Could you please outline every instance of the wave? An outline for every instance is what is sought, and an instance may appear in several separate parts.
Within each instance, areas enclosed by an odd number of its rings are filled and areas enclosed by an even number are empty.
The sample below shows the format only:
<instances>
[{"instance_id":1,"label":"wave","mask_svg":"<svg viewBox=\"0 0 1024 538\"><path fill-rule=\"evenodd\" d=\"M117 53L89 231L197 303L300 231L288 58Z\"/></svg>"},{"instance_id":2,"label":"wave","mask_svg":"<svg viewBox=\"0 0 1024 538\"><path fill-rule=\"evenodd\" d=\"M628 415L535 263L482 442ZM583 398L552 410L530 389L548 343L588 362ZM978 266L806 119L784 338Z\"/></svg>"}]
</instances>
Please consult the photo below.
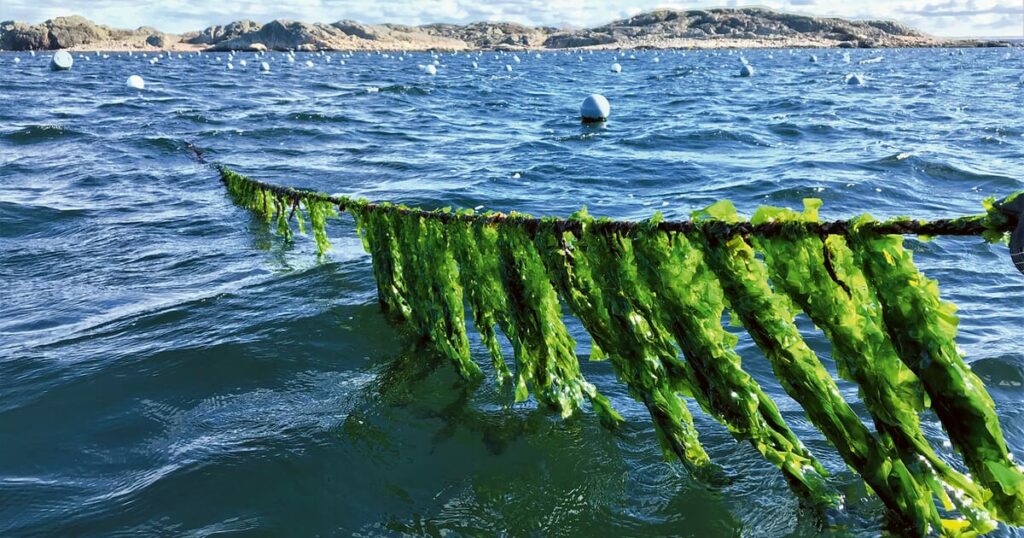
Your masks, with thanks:
<instances>
[{"instance_id":1,"label":"wave","mask_svg":"<svg viewBox=\"0 0 1024 538\"><path fill-rule=\"evenodd\" d=\"M136 145L143 147L147 147L158 150L159 152L173 155L174 154L187 155L186 151L186 143L178 139L162 136L146 136L138 139Z\"/></svg>"},{"instance_id":2,"label":"wave","mask_svg":"<svg viewBox=\"0 0 1024 538\"><path fill-rule=\"evenodd\" d=\"M0 133L0 139L15 144L30 144L89 136L88 133L69 128L61 125L39 124L33 124L14 131Z\"/></svg>"},{"instance_id":3,"label":"wave","mask_svg":"<svg viewBox=\"0 0 1024 538\"><path fill-rule=\"evenodd\" d=\"M395 84L393 85L379 87L378 90L381 93L391 93L407 95L414 95L425 96L431 94L430 90L419 86L414 86L399 84Z\"/></svg>"},{"instance_id":4,"label":"wave","mask_svg":"<svg viewBox=\"0 0 1024 538\"><path fill-rule=\"evenodd\" d=\"M874 160L862 164L866 168L879 171L906 171L926 179L945 181L962 181L966 180L992 182L1012 187L1017 186L1017 180L1012 177L977 170L973 170L932 157L918 155L911 152L900 152Z\"/></svg>"},{"instance_id":5,"label":"wave","mask_svg":"<svg viewBox=\"0 0 1024 538\"><path fill-rule=\"evenodd\" d=\"M286 118L291 121L314 123L352 123L353 121L350 117L314 112L294 112L287 115Z\"/></svg>"},{"instance_id":6,"label":"wave","mask_svg":"<svg viewBox=\"0 0 1024 538\"><path fill-rule=\"evenodd\" d=\"M75 219L89 214L89 210L76 208L60 208L7 201L0 201L0 230L0 238L17 238L37 234L51 232L61 221Z\"/></svg>"},{"instance_id":7,"label":"wave","mask_svg":"<svg viewBox=\"0 0 1024 538\"><path fill-rule=\"evenodd\" d=\"M661 148L684 147L691 149L709 148L714 147L720 149L722 143L730 143L742 146L757 147L773 147L773 144L751 133L722 128L711 128L709 129L699 129L681 133L674 131L661 131L654 133L622 140L623 145L640 148Z\"/></svg>"}]
</instances>

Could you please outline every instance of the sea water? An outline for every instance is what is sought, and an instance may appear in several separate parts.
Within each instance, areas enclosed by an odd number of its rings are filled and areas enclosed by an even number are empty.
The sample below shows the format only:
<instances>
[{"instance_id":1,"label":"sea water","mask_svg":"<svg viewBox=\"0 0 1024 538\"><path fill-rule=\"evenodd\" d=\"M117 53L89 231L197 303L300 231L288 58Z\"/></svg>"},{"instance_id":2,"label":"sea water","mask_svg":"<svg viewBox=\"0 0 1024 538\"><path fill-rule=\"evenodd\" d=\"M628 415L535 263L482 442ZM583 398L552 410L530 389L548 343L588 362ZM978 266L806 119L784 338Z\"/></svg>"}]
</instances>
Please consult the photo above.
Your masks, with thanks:
<instances>
[{"instance_id":1,"label":"sea water","mask_svg":"<svg viewBox=\"0 0 1024 538\"><path fill-rule=\"evenodd\" d=\"M780 473L693 406L703 444L734 479L728 486L706 488L663 459L646 411L626 394L606 362L589 362L590 338L569 318L586 376L610 397L627 421L617 434L603 431L590 413L564 422L490 381L469 387L378 312L370 261L346 218L329 225L333 250L319 260L308 236L286 245L228 199L215 171L193 159L190 142L210 160L263 180L426 207L467 207L565 216L586 205L593 215L642 220L657 211L675 219L727 197L747 216L762 204L799 207L804 197L822 198L824 219L859 216L934 218L979 213L982 199L1024 189L1024 49L969 49L964 56L942 49L865 51L804 51L744 51L756 75L741 79L738 52L655 52L528 55L509 72L510 56L495 54L331 54L336 62L300 53L296 63L275 52L229 71L213 54L147 60L118 53L51 73L46 55L0 54L0 536L61 536L257 534L269 535L750 536L815 535L822 523L800 509ZM1010 446L1023 457L1024 277L1013 269L1006 249L971 238L907 239L918 263L960 309L959 346L993 394ZM846 495L846 509L831 513L823 526L838 534L878 535L885 513L785 394L749 338L736 329L745 366L774 398L803 441L834 473L830 483ZM581 125L579 103L593 92L611 100L611 119L604 125ZM834 372L829 343L801 317L807 340ZM944 456L953 458L935 416L926 414L923 427ZM842 382L842 391L867 423L855 386ZM125 86L133 73L147 80L142 92ZM844 84L853 72L864 74L863 87ZM487 352L474 341L474 357L486 366ZM435 77L416 68L437 61Z\"/></svg>"}]
</instances>

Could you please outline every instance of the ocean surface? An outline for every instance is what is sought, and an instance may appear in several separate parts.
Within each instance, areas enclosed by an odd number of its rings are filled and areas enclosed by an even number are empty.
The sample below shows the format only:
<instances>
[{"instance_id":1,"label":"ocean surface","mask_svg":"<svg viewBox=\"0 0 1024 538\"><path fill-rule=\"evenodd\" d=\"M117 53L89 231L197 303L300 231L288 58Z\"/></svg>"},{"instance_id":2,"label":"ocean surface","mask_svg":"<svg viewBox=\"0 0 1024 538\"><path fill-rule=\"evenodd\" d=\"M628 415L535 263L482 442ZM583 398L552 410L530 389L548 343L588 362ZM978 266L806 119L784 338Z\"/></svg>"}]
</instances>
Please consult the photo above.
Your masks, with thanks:
<instances>
[{"instance_id":1,"label":"ocean surface","mask_svg":"<svg viewBox=\"0 0 1024 538\"><path fill-rule=\"evenodd\" d=\"M237 56L230 71L224 53L167 57L77 55L71 72L50 72L46 55L0 53L0 536L749 536L876 535L885 527L884 512L780 388L766 362L744 334L739 347L746 367L774 397L806 444L835 472L831 484L847 494L847 505L822 524L801 509L778 471L693 406L706 448L733 476L731 485L708 490L661 456L646 411L628 397L606 362L583 362L584 372L628 419L621 433L604 432L591 413L564 422L529 402L511 406L511 391L490 381L469 387L378 312L370 262L346 217L329 225L333 250L321 260L308 236L286 246L228 199L215 171L195 160L185 144L194 143L209 159L263 180L428 207L478 207L565 216L585 205L594 215L642 220L658 210L675 219L726 197L749 216L761 203L797 207L806 196L823 198L825 219L859 215L941 217L981 212L981 199L1024 189L1024 49L850 51L743 51L757 74L741 79L739 52L576 53L440 55L435 77L416 67L434 61L430 54L358 54ZM1013 268L1006 249L974 238L941 238L925 243L909 238L919 264L961 310L959 345L994 397L1010 446L1024 458L1024 277ZM577 121L579 103L592 91L608 96L613 112L607 124L590 128ZM807 338L834 371L828 342L805 323ZM942 428L930 413L924 427L944 455ZM582 360L590 354L589 337L570 319ZM845 395L868 421L855 386L841 384ZM143 92L125 86L132 73L145 77ZM845 85L849 73L864 73L865 86ZM473 354L485 366L490 360L476 339ZM1022 535L1003 527L998 536Z\"/></svg>"}]
</instances>

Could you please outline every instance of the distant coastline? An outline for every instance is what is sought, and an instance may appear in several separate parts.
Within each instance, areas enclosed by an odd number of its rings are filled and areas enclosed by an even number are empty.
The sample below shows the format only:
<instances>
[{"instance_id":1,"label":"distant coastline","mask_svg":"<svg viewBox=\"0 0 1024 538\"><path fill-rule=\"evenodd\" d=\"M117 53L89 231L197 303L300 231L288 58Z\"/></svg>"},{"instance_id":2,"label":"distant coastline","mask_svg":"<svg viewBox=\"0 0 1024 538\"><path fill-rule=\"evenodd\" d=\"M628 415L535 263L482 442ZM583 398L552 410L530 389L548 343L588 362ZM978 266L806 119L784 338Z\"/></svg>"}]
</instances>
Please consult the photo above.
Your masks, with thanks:
<instances>
[{"instance_id":1,"label":"distant coastline","mask_svg":"<svg viewBox=\"0 0 1024 538\"><path fill-rule=\"evenodd\" d=\"M276 20L264 24L245 20L180 34L167 33L148 26L126 31L101 25L79 16L60 17L38 24L10 21L0 23L0 50L145 51L165 50L180 52L236 50L353 51L460 51L507 50L772 48L877 48L1015 46L1010 40L954 39L931 36L894 21L853 20L805 16L760 8L724 9L665 10L661 9L587 29L564 29L495 22L411 26L392 24L364 24L347 19L329 24Z\"/></svg>"}]
</instances>

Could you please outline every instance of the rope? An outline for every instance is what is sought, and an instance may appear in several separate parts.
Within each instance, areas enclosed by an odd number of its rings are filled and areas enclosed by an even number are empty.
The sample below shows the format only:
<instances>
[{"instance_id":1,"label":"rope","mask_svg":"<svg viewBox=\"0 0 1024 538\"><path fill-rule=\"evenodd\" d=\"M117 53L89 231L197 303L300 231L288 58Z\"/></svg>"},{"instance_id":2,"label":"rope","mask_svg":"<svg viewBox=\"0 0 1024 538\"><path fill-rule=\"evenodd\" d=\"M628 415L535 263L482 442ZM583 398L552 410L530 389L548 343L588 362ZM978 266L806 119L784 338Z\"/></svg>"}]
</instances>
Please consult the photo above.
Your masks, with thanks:
<instances>
[{"instance_id":1,"label":"rope","mask_svg":"<svg viewBox=\"0 0 1024 538\"><path fill-rule=\"evenodd\" d=\"M801 223L791 222L775 222L756 224L748 222L698 222L691 220L657 222L656 226L661 231L683 233L701 229L722 237L741 235L775 236L786 233L799 233L811 235L846 235L853 231L854 224L846 220ZM552 225L556 231L580 233L584 225L579 221L560 218L537 218L524 215L499 213L473 214L434 211L371 202L358 204L364 210L409 214L445 222L457 221L496 224L508 223L520 226L533 235L543 222ZM882 235L977 236L990 231L987 214L928 221L904 219L860 223L856 225L857 231L876 233ZM247 178L256 187L294 201L305 198L331 203L343 211L356 204L350 199L309 190L283 186ZM628 235L646 224L635 221L601 220L587 224L588 231L624 234ZM997 231L1010 232L1017 227L1018 215L1011 213ZM221 173L222 181L226 181L225 173L231 171L222 165L215 165Z\"/></svg>"},{"instance_id":2,"label":"rope","mask_svg":"<svg viewBox=\"0 0 1024 538\"><path fill-rule=\"evenodd\" d=\"M720 221L698 222L692 220L672 221L660 221L655 225L660 231L682 233L698 230L725 239L737 235L771 237L785 234L798 235L847 235L853 231L874 233L882 235L965 236L973 236L1012 233L1010 240L1011 259L1015 267L1024 275L1024 197L1018 193L993 204L994 212L1000 218L993 223L992 213L928 221L899 218L882 221L853 223L847 220L819 222L773 222L754 224L747 222L728 223ZM508 214L497 212L484 214L432 211L396 205L360 201L357 205L364 210L414 215L443 222L459 221L517 225L533 236L542 224L549 224L558 233L571 232L578 235L583 230L583 224L577 220L559 218L537 218L516 213ZM281 186L245 177L255 187L284 197L292 201L292 215L302 199L310 199L333 204L343 213L356 203L346 197L334 196L312 190ZM629 235L649 223L615 220L599 220L586 225L591 232ZM185 147L196 162L218 169L222 182L227 183L227 174L232 172L224 165L208 162L205 152L190 141L184 141Z\"/></svg>"}]
</instances>

